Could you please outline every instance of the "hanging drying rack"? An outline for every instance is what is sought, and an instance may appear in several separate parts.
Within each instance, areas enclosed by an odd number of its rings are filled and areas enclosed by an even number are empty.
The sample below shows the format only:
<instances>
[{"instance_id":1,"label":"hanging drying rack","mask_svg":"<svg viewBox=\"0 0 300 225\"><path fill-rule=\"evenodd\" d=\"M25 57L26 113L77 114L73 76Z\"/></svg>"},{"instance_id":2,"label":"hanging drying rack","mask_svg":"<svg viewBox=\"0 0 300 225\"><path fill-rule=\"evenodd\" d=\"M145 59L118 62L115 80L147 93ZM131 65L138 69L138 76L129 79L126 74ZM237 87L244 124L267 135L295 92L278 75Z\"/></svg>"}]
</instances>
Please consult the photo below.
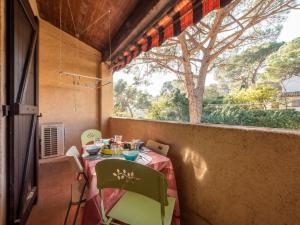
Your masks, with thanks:
<instances>
[{"instance_id":1,"label":"hanging drying rack","mask_svg":"<svg viewBox=\"0 0 300 225\"><path fill-rule=\"evenodd\" d=\"M60 56L59 71L60 79L61 81L63 77L71 77L73 81L72 84L75 85L87 88L93 88L98 89L104 86L108 85L112 83L112 78L102 78L94 77L77 73L62 70L62 16L62 0L60 0L60 15L59 13L60 19ZM111 57L111 10L109 10L97 18L88 26L83 30L80 32L78 32L76 27L72 10L70 4L69 0L67 0L69 10L70 10L71 17L75 34L76 38L79 40L80 36L85 33L94 25L102 19L105 18L108 14L108 29L109 45L109 49L110 53L109 60ZM83 82L87 80L89 81L87 82ZM104 4L104 2L102 6L103 8Z\"/></svg>"},{"instance_id":2,"label":"hanging drying rack","mask_svg":"<svg viewBox=\"0 0 300 225\"><path fill-rule=\"evenodd\" d=\"M65 77L69 77L73 78L73 85L76 85L84 87L93 88L100 88L107 85L111 84L112 82L111 78L101 78L93 77L85 75L74 73L64 71L60 71L59 73L61 78L64 76ZM94 86L93 84L83 83L85 82L81 83L80 84L81 80L90 80L94 82Z\"/></svg>"}]
</instances>

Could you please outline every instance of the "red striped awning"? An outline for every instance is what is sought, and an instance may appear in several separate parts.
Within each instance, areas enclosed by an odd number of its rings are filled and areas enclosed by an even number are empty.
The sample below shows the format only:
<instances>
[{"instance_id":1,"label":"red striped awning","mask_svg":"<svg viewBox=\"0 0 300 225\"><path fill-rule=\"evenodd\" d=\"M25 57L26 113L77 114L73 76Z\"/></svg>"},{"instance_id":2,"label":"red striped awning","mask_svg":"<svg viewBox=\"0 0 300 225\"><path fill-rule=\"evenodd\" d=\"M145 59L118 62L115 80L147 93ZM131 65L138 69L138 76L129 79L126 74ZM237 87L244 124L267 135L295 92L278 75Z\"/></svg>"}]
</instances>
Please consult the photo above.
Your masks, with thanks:
<instances>
[{"instance_id":1,"label":"red striped awning","mask_svg":"<svg viewBox=\"0 0 300 225\"><path fill-rule=\"evenodd\" d=\"M114 58L112 62L113 70L117 71L123 68L142 52L146 52L152 48L159 46L167 39L172 37L177 36L189 26L198 22L206 15L210 12L214 10L225 6L233 0L181 0L150 29L118 56Z\"/></svg>"}]
</instances>

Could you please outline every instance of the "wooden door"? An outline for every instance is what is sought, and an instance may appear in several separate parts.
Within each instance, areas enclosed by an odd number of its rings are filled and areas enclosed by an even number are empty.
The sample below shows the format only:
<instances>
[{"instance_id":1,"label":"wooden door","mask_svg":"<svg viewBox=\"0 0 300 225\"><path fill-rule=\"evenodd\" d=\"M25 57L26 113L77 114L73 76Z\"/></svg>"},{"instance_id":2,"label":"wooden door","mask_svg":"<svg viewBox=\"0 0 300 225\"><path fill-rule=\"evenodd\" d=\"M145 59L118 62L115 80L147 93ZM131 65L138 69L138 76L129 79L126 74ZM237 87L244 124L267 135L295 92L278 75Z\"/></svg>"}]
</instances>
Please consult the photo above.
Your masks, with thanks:
<instances>
[{"instance_id":1,"label":"wooden door","mask_svg":"<svg viewBox=\"0 0 300 225\"><path fill-rule=\"evenodd\" d=\"M37 177L39 147L38 140L38 76L38 21L34 16L29 4L28 0L7 0L7 84L8 96L7 100L8 104L6 108L8 119L7 147L8 163L7 172L8 176L7 185L8 200L7 217L7 224L25 224L32 207L37 200L37 186L38 182Z\"/></svg>"}]
</instances>

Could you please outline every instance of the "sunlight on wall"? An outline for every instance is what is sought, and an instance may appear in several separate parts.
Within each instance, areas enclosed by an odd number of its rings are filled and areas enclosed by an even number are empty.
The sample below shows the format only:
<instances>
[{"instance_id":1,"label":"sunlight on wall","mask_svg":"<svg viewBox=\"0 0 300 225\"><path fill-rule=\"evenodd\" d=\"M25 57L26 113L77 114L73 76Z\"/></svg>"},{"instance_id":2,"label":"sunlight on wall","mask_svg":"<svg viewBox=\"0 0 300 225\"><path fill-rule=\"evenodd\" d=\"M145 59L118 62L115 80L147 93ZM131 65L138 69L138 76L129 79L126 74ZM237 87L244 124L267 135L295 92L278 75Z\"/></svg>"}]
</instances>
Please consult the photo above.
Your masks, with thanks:
<instances>
[{"instance_id":1,"label":"sunlight on wall","mask_svg":"<svg viewBox=\"0 0 300 225\"><path fill-rule=\"evenodd\" d=\"M190 148L186 148L183 152L185 152L183 159L184 163L191 164L193 168L195 176L198 180L203 181L204 177L208 170L207 165L204 159L198 154L194 151L193 152Z\"/></svg>"}]
</instances>

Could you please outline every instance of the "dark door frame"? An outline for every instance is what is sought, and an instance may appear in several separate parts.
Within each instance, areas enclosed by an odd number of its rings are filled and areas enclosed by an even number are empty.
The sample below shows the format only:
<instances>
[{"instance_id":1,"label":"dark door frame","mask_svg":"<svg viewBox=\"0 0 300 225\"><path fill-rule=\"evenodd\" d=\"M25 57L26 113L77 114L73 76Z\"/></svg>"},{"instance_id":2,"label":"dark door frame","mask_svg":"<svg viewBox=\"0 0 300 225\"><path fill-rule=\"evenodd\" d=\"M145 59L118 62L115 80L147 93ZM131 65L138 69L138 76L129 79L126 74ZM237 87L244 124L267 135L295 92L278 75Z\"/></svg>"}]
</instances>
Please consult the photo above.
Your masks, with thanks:
<instances>
[{"instance_id":1,"label":"dark door frame","mask_svg":"<svg viewBox=\"0 0 300 225\"><path fill-rule=\"evenodd\" d=\"M7 188L6 192L7 200L7 225L25 224L33 206L37 202L38 190L38 156L39 152L38 133L38 87L39 83L38 78L38 29L39 25L37 17L34 16L28 0L6 0L6 51L7 69L6 86L7 105L3 107L4 116L7 116L7 155ZM16 25L20 16L20 12L25 15L23 19L28 21L32 30L30 40L26 54L14 50L18 47L16 44ZM28 131L25 140L21 138L16 140L17 129L16 124L20 122L16 119L23 117L30 118L30 124L27 125ZM25 98L29 82L31 82L33 91L30 95L33 99L33 104L26 104ZM17 72L15 68L20 57L25 59L21 75L18 79L16 75ZM22 152L23 157L16 157L20 152L17 145L18 142L26 146ZM29 81L28 76L33 76L33 81ZM18 86L16 81L20 82Z\"/></svg>"}]
</instances>

